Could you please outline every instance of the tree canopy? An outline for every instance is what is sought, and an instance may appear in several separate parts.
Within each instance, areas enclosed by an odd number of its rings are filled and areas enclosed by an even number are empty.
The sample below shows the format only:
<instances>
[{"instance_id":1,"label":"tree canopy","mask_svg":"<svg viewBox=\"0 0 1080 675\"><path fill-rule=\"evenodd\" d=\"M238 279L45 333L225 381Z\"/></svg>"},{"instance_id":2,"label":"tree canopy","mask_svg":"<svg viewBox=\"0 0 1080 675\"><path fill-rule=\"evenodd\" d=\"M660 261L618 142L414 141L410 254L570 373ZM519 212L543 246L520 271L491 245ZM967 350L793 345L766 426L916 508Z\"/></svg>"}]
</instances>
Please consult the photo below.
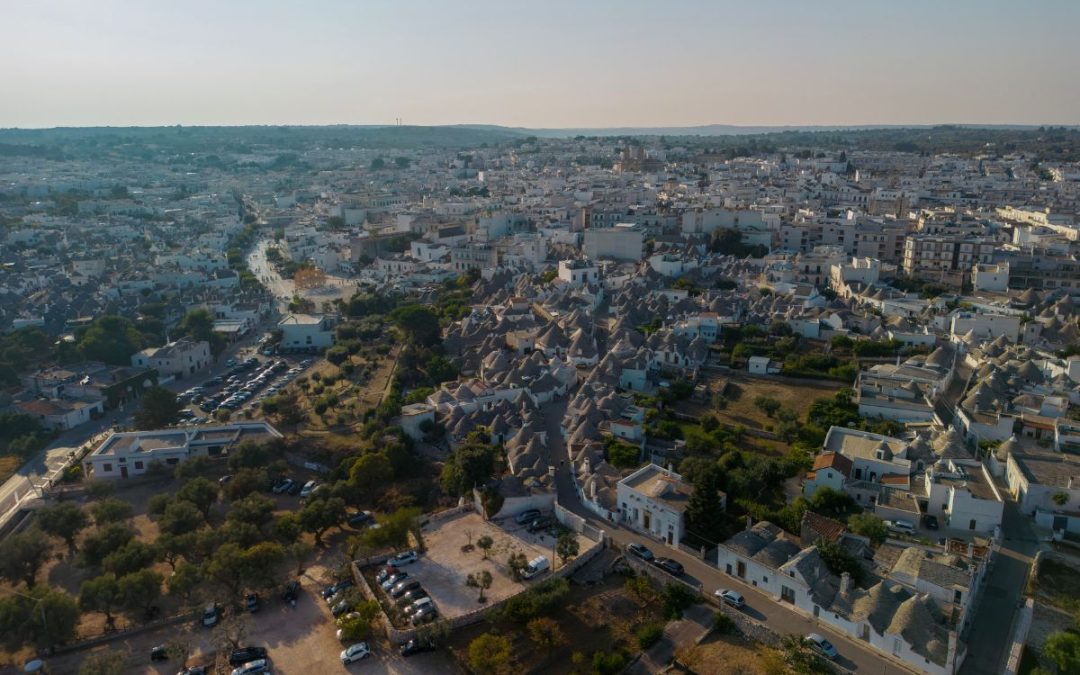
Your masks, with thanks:
<instances>
[{"instance_id":1,"label":"tree canopy","mask_svg":"<svg viewBox=\"0 0 1080 675\"><path fill-rule=\"evenodd\" d=\"M179 413L182 407L177 400L175 393L163 387L156 386L148 389L143 393L140 406L135 412L133 420L135 427L141 430L153 430L175 425L179 419Z\"/></svg>"},{"instance_id":2,"label":"tree canopy","mask_svg":"<svg viewBox=\"0 0 1080 675\"><path fill-rule=\"evenodd\" d=\"M98 318L78 337L77 350L84 359L104 362L115 365L130 365L132 355L144 346L144 338L129 319L120 316L106 315Z\"/></svg>"}]
</instances>

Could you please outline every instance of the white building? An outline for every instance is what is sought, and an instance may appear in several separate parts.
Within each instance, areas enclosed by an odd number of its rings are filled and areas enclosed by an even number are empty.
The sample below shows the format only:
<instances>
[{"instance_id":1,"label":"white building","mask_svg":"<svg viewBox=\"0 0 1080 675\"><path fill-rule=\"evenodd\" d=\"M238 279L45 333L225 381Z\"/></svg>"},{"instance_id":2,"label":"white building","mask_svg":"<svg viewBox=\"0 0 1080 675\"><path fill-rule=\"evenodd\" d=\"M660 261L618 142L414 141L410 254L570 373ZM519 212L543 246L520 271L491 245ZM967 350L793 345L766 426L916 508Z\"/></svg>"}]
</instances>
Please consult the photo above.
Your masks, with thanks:
<instances>
[{"instance_id":1,"label":"white building","mask_svg":"<svg viewBox=\"0 0 1080 675\"><path fill-rule=\"evenodd\" d=\"M679 474L650 463L619 481L617 485L617 500L621 521L638 530L657 538L670 546L681 540L684 530L684 513L693 489Z\"/></svg>"},{"instance_id":2,"label":"white building","mask_svg":"<svg viewBox=\"0 0 1080 675\"><path fill-rule=\"evenodd\" d=\"M192 375L210 365L212 361L209 342L204 341L193 341L186 338L171 342L162 347L151 347L138 352L131 357L132 366L156 369L161 376L173 376L180 378Z\"/></svg>"},{"instance_id":3,"label":"white building","mask_svg":"<svg viewBox=\"0 0 1080 675\"><path fill-rule=\"evenodd\" d=\"M219 457L227 455L229 448L243 441L263 441L283 438L273 426L265 422L246 422L231 424L132 432L113 433L84 459L84 469L87 476L93 478L127 478L145 473L155 461L169 468L196 456Z\"/></svg>"},{"instance_id":4,"label":"white building","mask_svg":"<svg viewBox=\"0 0 1080 675\"><path fill-rule=\"evenodd\" d=\"M278 323L278 327L282 334L280 349L287 351L317 351L333 345L335 340L334 320L330 317L322 315L288 314Z\"/></svg>"},{"instance_id":5,"label":"white building","mask_svg":"<svg viewBox=\"0 0 1080 675\"><path fill-rule=\"evenodd\" d=\"M1008 289L1009 277L1009 263L992 264L986 263L978 263L973 266L972 275L973 288L978 291L1004 292Z\"/></svg>"},{"instance_id":6,"label":"white building","mask_svg":"<svg viewBox=\"0 0 1080 675\"><path fill-rule=\"evenodd\" d=\"M580 286L599 282L599 271L598 267L588 260L560 260L558 268L558 279L572 286Z\"/></svg>"},{"instance_id":7,"label":"white building","mask_svg":"<svg viewBox=\"0 0 1080 675\"><path fill-rule=\"evenodd\" d=\"M618 260L637 261L641 259L644 249L644 234L642 229L633 223L621 223L609 228L591 228L584 231L584 253L591 258L608 258Z\"/></svg>"}]
</instances>

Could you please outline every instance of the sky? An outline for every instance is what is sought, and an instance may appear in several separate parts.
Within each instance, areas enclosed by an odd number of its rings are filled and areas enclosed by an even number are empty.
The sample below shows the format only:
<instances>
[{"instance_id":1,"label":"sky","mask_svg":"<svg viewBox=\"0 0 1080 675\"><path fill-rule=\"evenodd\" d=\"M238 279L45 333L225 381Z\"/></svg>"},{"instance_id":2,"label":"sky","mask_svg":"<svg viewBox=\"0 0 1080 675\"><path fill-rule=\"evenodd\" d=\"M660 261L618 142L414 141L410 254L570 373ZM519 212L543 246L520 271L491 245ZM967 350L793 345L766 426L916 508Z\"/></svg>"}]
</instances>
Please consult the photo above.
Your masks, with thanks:
<instances>
[{"instance_id":1,"label":"sky","mask_svg":"<svg viewBox=\"0 0 1080 675\"><path fill-rule=\"evenodd\" d=\"M477 124L537 127L685 126L702 124L779 125L931 124L1080 124L1080 0L611 0L0 0L0 127L303 124Z\"/></svg>"}]
</instances>

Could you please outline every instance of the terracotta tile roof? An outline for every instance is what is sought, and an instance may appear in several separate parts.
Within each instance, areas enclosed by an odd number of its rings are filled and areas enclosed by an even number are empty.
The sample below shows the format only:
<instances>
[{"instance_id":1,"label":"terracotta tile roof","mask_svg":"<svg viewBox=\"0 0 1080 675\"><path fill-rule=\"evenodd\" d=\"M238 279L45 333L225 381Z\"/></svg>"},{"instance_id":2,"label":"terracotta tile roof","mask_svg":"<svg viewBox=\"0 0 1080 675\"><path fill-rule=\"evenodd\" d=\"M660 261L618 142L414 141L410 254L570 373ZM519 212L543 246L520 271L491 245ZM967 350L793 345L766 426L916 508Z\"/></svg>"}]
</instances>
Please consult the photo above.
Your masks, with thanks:
<instances>
[{"instance_id":1,"label":"terracotta tile roof","mask_svg":"<svg viewBox=\"0 0 1080 675\"><path fill-rule=\"evenodd\" d=\"M834 452L824 452L816 456L812 470L816 471L827 468L833 468L846 476L850 475L853 465L852 461L844 455Z\"/></svg>"}]
</instances>

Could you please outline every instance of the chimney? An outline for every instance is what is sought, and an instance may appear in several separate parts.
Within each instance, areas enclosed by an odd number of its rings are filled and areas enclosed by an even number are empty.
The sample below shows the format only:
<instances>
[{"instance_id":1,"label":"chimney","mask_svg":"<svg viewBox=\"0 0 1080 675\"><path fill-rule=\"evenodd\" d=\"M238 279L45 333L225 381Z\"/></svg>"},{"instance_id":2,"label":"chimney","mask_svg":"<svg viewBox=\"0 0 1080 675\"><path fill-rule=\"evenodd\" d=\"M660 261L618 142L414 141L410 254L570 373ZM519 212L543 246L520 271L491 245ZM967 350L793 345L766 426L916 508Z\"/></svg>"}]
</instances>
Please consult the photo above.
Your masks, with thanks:
<instances>
[{"instance_id":1,"label":"chimney","mask_svg":"<svg viewBox=\"0 0 1080 675\"><path fill-rule=\"evenodd\" d=\"M591 474L592 472L591 463L591 459L588 457L586 457L583 462L584 468L586 474Z\"/></svg>"},{"instance_id":2,"label":"chimney","mask_svg":"<svg viewBox=\"0 0 1080 675\"><path fill-rule=\"evenodd\" d=\"M749 515L746 516L745 526L745 530L749 530L751 529L753 524L752 517Z\"/></svg>"},{"instance_id":3,"label":"chimney","mask_svg":"<svg viewBox=\"0 0 1080 675\"><path fill-rule=\"evenodd\" d=\"M852 582L850 572L843 572L841 577L840 588L839 592L842 598L847 599L849 598L851 590L851 584Z\"/></svg>"},{"instance_id":4,"label":"chimney","mask_svg":"<svg viewBox=\"0 0 1080 675\"><path fill-rule=\"evenodd\" d=\"M594 480L590 483L590 487L589 491L590 495L590 499L595 502L597 498L597 487L596 480Z\"/></svg>"},{"instance_id":5,"label":"chimney","mask_svg":"<svg viewBox=\"0 0 1080 675\"><path fill-rule=\"evenodd\" d=\"M674 473L673 469L673 465L670 461L667 466L667 471L670 475L670 473Z\"/></svg>"}]
</instances>

